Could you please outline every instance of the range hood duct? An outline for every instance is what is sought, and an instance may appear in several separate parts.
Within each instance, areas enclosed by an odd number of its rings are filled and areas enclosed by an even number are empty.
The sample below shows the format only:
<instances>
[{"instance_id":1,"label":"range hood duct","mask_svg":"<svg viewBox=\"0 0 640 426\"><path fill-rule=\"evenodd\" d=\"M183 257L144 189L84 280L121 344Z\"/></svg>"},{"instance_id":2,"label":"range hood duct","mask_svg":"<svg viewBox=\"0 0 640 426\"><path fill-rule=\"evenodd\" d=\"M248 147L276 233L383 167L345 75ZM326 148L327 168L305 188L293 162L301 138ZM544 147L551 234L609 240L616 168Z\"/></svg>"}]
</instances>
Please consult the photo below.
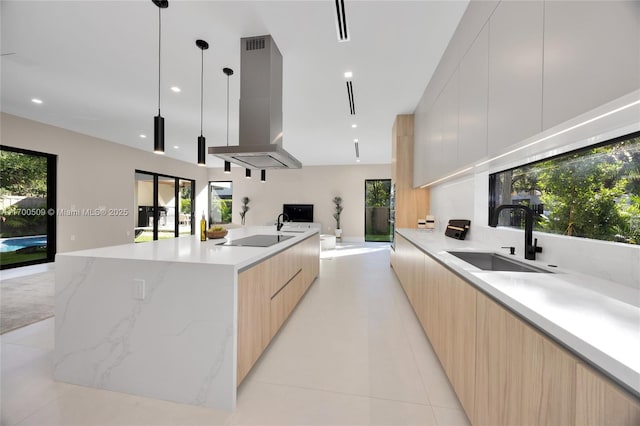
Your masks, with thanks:
<instances>
[{"instance_id":1,"label":"range hood duct","mask_svg":"<svg viewBox=\"0 0 640 426\"><path fill-rule=\"evenodd\" d=\"M229 146L209 147L208 152L222 159L249 169L271 169L302 168L302 163L282 148L282 56L276 44L270 35L255 37L241 38L239 137L239 146Z\"/></svg>"}]
</instances>

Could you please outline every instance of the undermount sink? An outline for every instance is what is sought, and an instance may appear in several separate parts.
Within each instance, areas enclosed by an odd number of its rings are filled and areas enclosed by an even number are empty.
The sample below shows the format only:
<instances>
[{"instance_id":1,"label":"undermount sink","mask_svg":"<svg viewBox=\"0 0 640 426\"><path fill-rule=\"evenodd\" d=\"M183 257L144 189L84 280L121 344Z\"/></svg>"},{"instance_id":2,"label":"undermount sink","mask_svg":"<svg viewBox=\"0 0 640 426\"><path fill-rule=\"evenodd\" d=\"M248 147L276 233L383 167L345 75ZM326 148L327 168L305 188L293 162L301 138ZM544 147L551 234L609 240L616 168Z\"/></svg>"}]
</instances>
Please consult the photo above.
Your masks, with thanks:
<instances>
[{"instance_id":1,"label":"undermount sink","mask_svg":"<svg viewBox=\"0 0 640 426\"><path fill-rule=\"evenodd\" d=\"M447 251L452 255L482 270L489 271L531 272L534 273L553 273L547 270L533 266L528 265L520 262L495 253L487 252L453 251Z\"/></svg>"}]
</instances>

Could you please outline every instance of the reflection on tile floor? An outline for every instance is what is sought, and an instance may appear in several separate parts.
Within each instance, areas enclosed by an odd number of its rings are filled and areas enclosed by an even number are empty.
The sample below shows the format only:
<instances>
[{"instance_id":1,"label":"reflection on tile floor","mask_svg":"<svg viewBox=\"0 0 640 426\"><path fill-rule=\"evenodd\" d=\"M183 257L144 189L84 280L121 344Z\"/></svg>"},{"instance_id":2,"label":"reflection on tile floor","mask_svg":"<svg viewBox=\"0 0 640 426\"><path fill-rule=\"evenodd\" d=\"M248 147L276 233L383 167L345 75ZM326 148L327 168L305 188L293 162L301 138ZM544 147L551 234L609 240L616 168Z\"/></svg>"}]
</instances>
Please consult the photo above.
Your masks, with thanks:
<instances>
[{"instance_id":1,"label":"reflection on tile floor","mask_svg":"<svg viewBox=\"0 0 640 426\"><path fill-rule=\"evenodd\" d=\"M1 336L1 407L2 425L250 425L367 425L467 425L468 421L457 400L389 265L388 245L366 243L344 244L329 252L323 251L321 274L239 389L237 407L232 413L55 382L52 378L52 360L54 319L49 319Z\"/></svg>"}]
</instances>

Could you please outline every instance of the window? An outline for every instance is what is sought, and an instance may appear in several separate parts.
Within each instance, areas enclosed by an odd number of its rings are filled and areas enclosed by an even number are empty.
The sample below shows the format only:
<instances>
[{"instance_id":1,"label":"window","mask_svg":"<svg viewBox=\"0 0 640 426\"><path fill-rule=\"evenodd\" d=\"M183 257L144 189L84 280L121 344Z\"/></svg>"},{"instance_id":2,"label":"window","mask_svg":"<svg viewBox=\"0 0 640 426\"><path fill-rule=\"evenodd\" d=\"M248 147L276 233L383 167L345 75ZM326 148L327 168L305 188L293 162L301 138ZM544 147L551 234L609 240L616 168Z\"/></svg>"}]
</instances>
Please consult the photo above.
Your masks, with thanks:
<instances>
[{"instance_id":1,"label":"window","mask_svg":"<svg viewBox=\"0 0 640 426\"><path fill-rule=\"evenodd\" d=\"M227 224L232 222L232 181L213 181L209 183L209 224Z\"/></svg>"},{"instance_id":2,"label":"window","mask_svg":"<svg viewBox=\"0 0 640 426\"><path fill-rule=\"evenodd\" d=\"M536 214L534 230L570 236L620 242L631 244L640 244L640 131L608 142L490 175L489 180L489 215L490 221L495 207L502 204L524 204L533 209ZM504 210L499 217L498 225L520 228L524 227L524 217L520 210Z\"/></svg>"},{"instance_id":3,"label":"window","mask_svg":"<svg viewBox=\"0 0 640 426\"><path fill-rule=\"evenodd\" d=\"M141 242L192 235L194 231L193 195L195 191L195 181L187 179L140 171L135 172L135 194L137 215L135 227L135 242Z\"/></svg>"},{"instance_id":4,"label":"window","mask_svg":"<svg viewBox=\"0 0 640 426\"><path fill-rule=\"evenodd\" d=\"M0 146L0 269L54 261L56 250L56 156L48 154L4 146Z\"/></svg>"}]
</instances>

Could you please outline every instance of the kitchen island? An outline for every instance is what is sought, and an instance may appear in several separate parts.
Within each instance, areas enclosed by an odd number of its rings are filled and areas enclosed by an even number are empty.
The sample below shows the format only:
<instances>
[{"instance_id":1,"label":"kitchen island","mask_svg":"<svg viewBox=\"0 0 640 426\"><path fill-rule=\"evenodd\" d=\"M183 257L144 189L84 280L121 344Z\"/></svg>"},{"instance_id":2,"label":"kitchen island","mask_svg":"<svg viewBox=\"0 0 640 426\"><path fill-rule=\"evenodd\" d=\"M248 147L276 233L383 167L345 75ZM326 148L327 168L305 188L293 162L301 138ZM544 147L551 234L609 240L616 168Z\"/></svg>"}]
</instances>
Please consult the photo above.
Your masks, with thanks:
<instances>
[{"instance_id":1,"label":"kitchen island","mask_svg":"<svg viewBox=\"0 0 640 426\"><path fill-rule=\"evenodd\" d=\"M202 406L231 410L235 407L237 387L318 274L319 270L319 236L316 228L286 234L289 238L266 247L220 245L225 239L200 241L196 235L146 243L131 244L58 254L56 260L54 379L70 383ZM226 240L231 242L255 235L278 235L274 227L250 227L229 230ZM271 326L263 329L255 325L266 323Z\"/></svg>"}]
</instances>

